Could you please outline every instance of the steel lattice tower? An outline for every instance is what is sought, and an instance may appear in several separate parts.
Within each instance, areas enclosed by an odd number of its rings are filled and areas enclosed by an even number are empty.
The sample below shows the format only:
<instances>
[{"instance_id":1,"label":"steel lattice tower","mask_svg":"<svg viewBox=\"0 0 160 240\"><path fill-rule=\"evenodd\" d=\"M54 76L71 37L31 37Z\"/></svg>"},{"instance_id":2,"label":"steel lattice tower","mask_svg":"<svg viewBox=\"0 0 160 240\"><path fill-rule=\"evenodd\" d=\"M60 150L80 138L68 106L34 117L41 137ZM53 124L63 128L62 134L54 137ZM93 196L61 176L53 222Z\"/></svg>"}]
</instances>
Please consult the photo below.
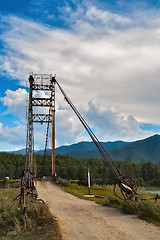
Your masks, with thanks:
<instances>
[{"instance_id":1,"label":"steel lattice tower","mask_svg":"<svg viewBox=\"0 0 160 240\"><path fill-rule=\"evenodd\" d=\"M52 175L54 178L55 172L55 78L50 74L31 74L29 77L29 88L30 86L29 95L29 99L28 120L28 134L27 132L28 138L28 142L26 162L26 166L29 170L30 174L32 174L35 178L36 174L36 168L33 153L34 155L34 141L33 124L34 122L43 123L52 123ZM45 91L49 92L50 97L41 98L37 97L33 97L33 91ZM49 110L47 114L34 113L34 109L35 107L39 107L48 108Z\"/></svg>"}]
</instances>

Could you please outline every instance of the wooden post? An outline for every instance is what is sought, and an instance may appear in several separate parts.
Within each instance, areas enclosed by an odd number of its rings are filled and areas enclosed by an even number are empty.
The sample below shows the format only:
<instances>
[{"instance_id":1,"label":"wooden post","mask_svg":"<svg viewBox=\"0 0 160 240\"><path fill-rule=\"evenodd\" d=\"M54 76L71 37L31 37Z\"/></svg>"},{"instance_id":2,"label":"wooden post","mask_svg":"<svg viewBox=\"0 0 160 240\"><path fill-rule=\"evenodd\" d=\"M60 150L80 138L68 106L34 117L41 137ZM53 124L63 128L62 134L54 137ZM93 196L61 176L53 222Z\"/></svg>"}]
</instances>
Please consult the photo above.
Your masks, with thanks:
<instances>
[{"instance_id":1,"label":"wooden post","mask_svg":"<svg viewBox=\"0 0 160 240\"><path fill-rule=\"evenodd\" d=\"M52 82L51 100L52 98L52 177L54 180L56 176L55 175L55 77L52 77L51 84Z\"/></svg>"},{"instance_id":2,"label":"wooden post","mask_svg":"<svg viewBox=\"0 0 160 240\"><path fill-rule=\"evenodd\" d=\"M29 110L28 121L29 125L28 123L29 127L28 125L29 129L29 155L28 166L31 174L32 171L33 173L33 115L32 100L32 95L33 93L32 88L34 80L32 76L30 76L29 79L30 86L29 99Z\"/></svg>"},{"instance_id":3,"label":"wooden post","mask_svg":"<svg viewBox=\"0 0 160 240\"><path fill-rule=\"evenodd\" d=\"M88 184L89 194L90 196L90 171L88 167Z\"/></svg>"}]
</instances>

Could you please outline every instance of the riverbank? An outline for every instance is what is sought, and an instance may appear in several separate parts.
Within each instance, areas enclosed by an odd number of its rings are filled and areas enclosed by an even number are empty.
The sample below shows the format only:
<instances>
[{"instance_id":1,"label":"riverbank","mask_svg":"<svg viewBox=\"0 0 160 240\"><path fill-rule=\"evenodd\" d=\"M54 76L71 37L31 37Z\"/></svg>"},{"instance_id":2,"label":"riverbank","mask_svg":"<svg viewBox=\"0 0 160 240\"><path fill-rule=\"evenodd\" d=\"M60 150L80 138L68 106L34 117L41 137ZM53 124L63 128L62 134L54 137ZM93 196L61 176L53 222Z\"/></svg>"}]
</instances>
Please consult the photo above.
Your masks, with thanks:
<instances>
[{"instance_id":1,"label":"riverbank","mask_svg":"<svg viewBox=\"0 0 160 240\"><path fill-rule=\"evenodd\" d=\"M149 190L146 190L147 193L160 194L160 190L158 189L151 190L153 189Z\"/></svg>"}]
</instances>

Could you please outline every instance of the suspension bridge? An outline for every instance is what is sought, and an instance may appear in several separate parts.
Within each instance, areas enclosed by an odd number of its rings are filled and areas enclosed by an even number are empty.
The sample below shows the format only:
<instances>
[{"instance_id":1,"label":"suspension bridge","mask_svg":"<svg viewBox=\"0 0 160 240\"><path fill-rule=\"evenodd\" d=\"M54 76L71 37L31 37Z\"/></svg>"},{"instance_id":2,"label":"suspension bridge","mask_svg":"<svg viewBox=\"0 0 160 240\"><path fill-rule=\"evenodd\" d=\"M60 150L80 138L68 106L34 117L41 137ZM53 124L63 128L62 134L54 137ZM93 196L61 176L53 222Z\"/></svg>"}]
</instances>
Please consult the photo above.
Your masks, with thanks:
<instances>
[{"instance_id":1,"label":"suspension bridge","mask_svg":"<svg viewBox=\"0 0 160 240\"><path fill-rule=\"evenodd\" d=\"M63 89L55 77L50 74L30 74L29 79L29 93L27 115L27 123L26 146L26 155L25 168L22 175L21 186L21 192L17 199L20 199L20 203L23 204L24 208L26 207L26 196L30 197L33 199L37 199L37 192L35 184L36 180L36 163L34 153L34 123L46 123L47 125L45 144L44 155L44 161L48 142L49 129L49 125L52 124L52 169L51 176L53 180L56 180L55 165L55 89L56 85L60 90L65 100L69 105L76 115L88 133L91 139L94 143L104 159L105 159L110 167L120 189L124 199L130 199L137 196L137 189L134 180L129 177L124 175L102 145L99 140L94 133ZM41 92L39 91L48 92L47 97L37 97L32 91ZM38 109L45 109L45 113L38 112ZM115 188L114 190L116 195Z\"/></svg>"},{"instance_id":2,"label":"suspension bridge","mask_svg":"<svg viewBox=\"0 0 160 240\"><path fill-rule=\"evenodd\" d=\"M26 208L36 201L48 202L51 209L56 215L61 222L63 222L62 231L65 239L75 239L75 236L81 240L85 239L90 240L94 238L97 239L106 239L106 235L108 239L154 239L158 239L159 233L159 229L150 225L146 227L145 223L137 219L136 220L122 214L117 211L112 209L105 211L102 205L98 207L91 201L85 201L75 197L63 191L54 184L48 181L40 181L36 183L37 172L36 167L36 162L34 152L34 125L46 123L46 130L45 145L43 163L45 163L45 159L49 135L50 130L49 126L51 125L52 145L52 164L51 177L52 181L56 181L55 162L55 105L56 85L67 103L73 111L87 132L105 161L106 161L111 170L116 182L113 190L115 195L125 201L137 201L137 203L145 200L141 194L137 193L136 181L128 176L124 175L122 171L108 153L90 127L75 106L55 77L50 74L30 74L29 79L29 89L27 109L26 153L25 169L22 174L21 183L21 192L13 201L13 203L18 202L23 210L24 218L24 229L26 229ZM152 211L156 210L159 213L158 199L160 199L158 193L154 198L148 199L152 201ZM122 194L118 195L117 196L116 186L118 186ZM34 94L39 92L41 91L46 92L46 94Z\"/></svg>"},{"instance_id":3,"label":"suspension bridge","mask_svg":"<svg viewBox=\"0 0 160 240\"><path fill-rule=\"evenodd\" d=\"M134 180L128 176L124 175L115 162L108 153L94 133L75 106L71 100L65 92L56 78L50 74L30 74L29 79L29 95L28 99L27 120L26 148L26 155L25 168L22 175L21 184L21 192L19 196L17 196L16 200L20 200L20 202L26 209L26 197L33 199L38 200L38 196L35 183L36 181L36 163L34 153L34 123L46 123L47 125L45 144L44 155L44 163L47 147L48 141L49 129L50 123L52 126L52 170L51 174L52 180L56 181L55 162L55 90L56 86L58 87L67 104L69 105L87 132L105 161L107 162L115 178L116 182L113 190L116 196L124 200L133 199L137 200L139 196L137 189L136 184ZM47 92L46 97L35 97L37 96L42 96L33 94L33 91L40 92L40 91ZM116 194L116 184L120 189L122 195L121 197ZM45 113L40 113L42 108L45 109ZM154 200L157 201L159 198L158 194Z\"/></svg>"}]
</instances>

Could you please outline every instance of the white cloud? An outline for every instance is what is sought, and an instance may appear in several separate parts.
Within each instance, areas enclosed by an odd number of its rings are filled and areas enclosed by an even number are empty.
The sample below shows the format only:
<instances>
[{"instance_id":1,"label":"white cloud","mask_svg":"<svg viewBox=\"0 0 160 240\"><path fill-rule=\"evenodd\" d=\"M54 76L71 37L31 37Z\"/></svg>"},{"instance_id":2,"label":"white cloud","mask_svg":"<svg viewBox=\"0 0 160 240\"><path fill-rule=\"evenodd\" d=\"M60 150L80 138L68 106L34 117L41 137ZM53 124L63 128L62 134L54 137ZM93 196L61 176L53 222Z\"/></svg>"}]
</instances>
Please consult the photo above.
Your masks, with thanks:
<instances>
[{"instance_id":1,"label":"white cloud","mask_svg":"<svg viewBox=\"0 0 160 240\"><path fill-rule=\"evenodd\" d=\"M111 12L107 10L98 9L98 8L94 6L90 6L83 14L84 15L83 18L79 16L81 23L87 22L91 25L95 24L96 26L105 28L106 31L106 25L108 29L108 30L113 28L125 28L132 24L132 20L126 17L124 17L121 15L116 14ZM82 11L80 11L80 14L82 14Z\"/></svg>"},{"instance_id":2,"label":"white cloud","mask_svg":"<svg viewBox=\"0 0 160 240\"><path fill-rule=\"evenodd\" d=\"M9 89L4 93L7 95L1 98L0 97L0 101L4 104L2 105L7 106L7 111L2 114L6 114L5 115L10 113L14 115L18 116L23 123L26 121L26 109L28 112L28 103L29 105L28 92L24 89L20 88L15 91L9 90ZM38 98L47 98L51 96L46 92L46 93L42 91L36 92L38 91L33 91L33 97ZM33 113L48 113L48 108L34 107L33 108Z\"/></svg>"},{"instance_id":3,"label":"white cloud","mask_svg":"<svg viewBox=\"0 0 160 240\"><path fill-rule=\"evenodd\" d=\"M19 124L17 124L19 125L12 128L4 127L3 126L1 122L0 124L0 139L1 141L9 143L13 145L19 145L19 146L24 148L25 144L25 127L23 125Z\"/></svg>"},{"instance_id":4,"label":"white cloud","mask_svg":"<svg viewBox=\"0 0 160 240\"><path fill-rule=\"evenodd\" d=\"M77 5L77 10L74 12L68 8L67 12L70 11L70 17L64 16L70 25L70 30L54 28L12 16L5 18L5 20L10 27L0 36L5 45L6 55L1 55L1 74L5 71L14 79L19 79L20 83L24 86L29 72L57 74L57 78L82 114L84 113L88 120L92 123L100 137L100 139L107 140L114 138L129 140L140 138L150 135L150 132L142 131L139 127L139 122L158 124L160 118L159 103L160 99L159 95L160 83L159 79L160 71L160 65L159 61L160 49L159 43L160 37L160 20L159 15L149 10L140 15L138 12L132 13L132 16L125 17L119 14L98 8L89 3L83 5ZM76 135L81 139L84 132L74 117L69 117L70 113L67 106L65 110L57 111L57 145L73 141L77 141ZM19 114L18 109L18 102L14 108L13 103L12 92L8 90L6 93L8 97L3 99L4 104L8 106L8 110L13 112L22 118L24 108ZM59 106L64 107L62 96L58 92L56 97L57 105L57 110ZM15 93L17 100L19 95L25 93L21 89ZM104 110L100 112L96 106L103 106ZM98 105L91 103L93 99ZM114 111L107 106L113 106ZM93 109L96 114L92 116ZM101 128L106 129L106 134ZM150 19L146 18L150 13ZM18 101L21 104L22 99ZM102 123L98 122L102 119Z\"/></svg>"},{"instance_id":5,"label":"white cloud","mask_svg":"<svg viewBox=\"0 0 160 240\"><path fill-rule=\"evenodd\" d=\"M56 142L57 146L64 144L70 144L74 142L75 143L80 141L91 140L87 137L83 136L85 130L77 118L77 117L71 110L67 109L56 110Z\"/></svg>"},{"instance_id":6,"label":"white cloud","mask_svg":"<svg viewBox=\"0 0 160 240\"><path fill-rule=\"evenodd\" d=\"M12 91L8 89L6 92L6 96L1 98L0 99L3 103L3 105L7 107L7 108L6 112L2 113L2 115L13 114L14 116L18 116L21 123L17 121L15 122L14 123L15 127L3 127L2 123L0 123L0 140L13 145L19 145L19 146L24 148L25 147L26 139L25 134L26 136L26 121L27 123L26 116L26 107L28 111L28 94L26 90L20 88L15 91ZM41 125L41 127L37 126L35 126L35 127L36 144L35 149L44 148L45 137L46 131L46 127ZM48 109L47 108L33 107L33 113L48 113ZM33 91L33 97L48 97L46 96L48 95L43 92L39 92Z\"/></svg>"},{"instance_id":7,"label":"white cloud","mask_svg":"<svg viewBox=\"0 0 160 240\"><path fill-rule=\"evenodd\" d=\"M3 125L4 124L0 123L0 142L6 143L7 148L10 148L10 146L19 146L19 148L25 148L26 146L26 126L23 125L18 122L15 122L15 127L3 127ZM43 149L45 146L46 126L47 125L35 124L34 124L35 145L34 149ZM50 143L51 145L51 141L50 139ZM47 146L51 147L50 145ZM4 146L3 147L4 149Z\"/></svg>"},{"instance_id":8,"label":"white cloud","mask_svg":"<svg viewBox=\"0 0 160 240\"><path fill-rule=\"evenodd\" d=\"M100 141L113 141L119 139L127 141L131 141L147 137L155 133L140 129L139 124L136 119L132 116L124 116L114 108L111 106L107 107L101 104L98 104L94 102L89 102L87 109L85 111L80 108L80 112L91 128L93 128L96 134ZM84 141L91 140L89 136L85 132L84 128L73 111L69 107L67 103L61 100L59 103L60 108L56 110L56 147L65 144L70 144L74 142ZM22 126L18 121L14 123L16 126L11 128L5 127L0 123L0 140L7 142L13 145L17 145L25 147L25 142L26 128L23 124ZM5 98L5 103L8 107L8 111L15 114L19 115L18 109L23 109L24 105L24 101L17 101L20 97L18 93L23 89L18 89L18 91L11 91ZM46 124L41 125L41 124L34 123L35 143L35 149L40 149L44 148L45 143L46 129ZM51 126L50 124L49 139L48 147L51 147ZM16 101L12 102L12 97L15 99L13 96L17 96ZM47 96L43 93L37 93L43 96ZM34 108L34 113L37 108Z\"/></svg>"},{"instance_id":9,"label":"white cloud","mask_svg":"<svg viewBox=\"0 0 160 240\"><path fill-rule=\"evenodd\" d=\"M145 138L149 136L154 134L153 132L149 131L145 131L140 128L139 124L135 118L131 115L129 116L125 116L112 107L111 106L107 107L101 105L94 102L90 102L88 110L85 114L85 116L88 121L93 128L97 129L97 130L96 134L101 141L105 141L110 139L112 141L120 140L129 141L133 141L133 140Z\"/></svg>"},{"instance_id":10,"label":"white cloud","mask_svg":"<svg viewBox=\"0 0 160 240\"><path fill-rule=\"evenodd\" d=\"M5 92L7 96L0 98L0 101L2 101L4 106L7 106L7 110L4 114L12 113L13 114L19 116L20 119L24 121L26 118L26 107L27 101L26 103L28 96L27 91L24 89L22 89L20 88L15 91L9 90L9 89Z\"/></svg>"}]
</instances>

